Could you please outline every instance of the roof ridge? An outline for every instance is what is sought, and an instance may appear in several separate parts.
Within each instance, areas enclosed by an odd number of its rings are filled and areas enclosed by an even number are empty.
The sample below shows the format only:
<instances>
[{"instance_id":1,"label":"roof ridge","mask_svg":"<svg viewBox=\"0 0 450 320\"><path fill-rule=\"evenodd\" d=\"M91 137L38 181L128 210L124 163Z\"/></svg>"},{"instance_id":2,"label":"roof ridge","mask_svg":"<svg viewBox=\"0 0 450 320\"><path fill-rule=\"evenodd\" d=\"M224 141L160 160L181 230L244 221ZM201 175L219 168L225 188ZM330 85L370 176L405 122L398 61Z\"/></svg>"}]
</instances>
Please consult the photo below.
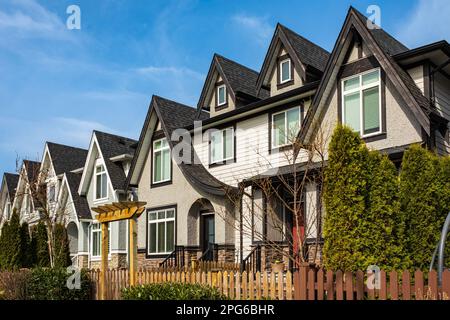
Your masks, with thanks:
<instances>
[{"instance_id":1,"label":"roof ridge","mask_svg":"<svg viewBox=\"0 0 450 320\"><path fill-rule=\"evenodd\" d=\"M60 146L73 149L77 149L83 151L88 151L88 150L83 148L71 146L59 143L51 142L52 141L48 141L45 143L53 145Z\"/></svg>"},{"instance_id":2,"label":"roof ridge","mask_svg":"<svg viewBox=\"0 0 450 320\"><path fill-rule=\"evenodd\" d=\"M259 75L259 72L255 70L250 68L250 67L244 65L231 59L217 53L214 53L214 56L224 59L228 61L246 69Z\"/></svg>"},{"instance_id":3,"label":"roof ridge","mask_svg":"<svg viewBox=\"0 0 450 320\"><path fill-rule=\"evenodd\" d=\"M301 35L290 28L280 23L278 23L279 27L287 31L292 33L296 36L309 43L317 47L325 52L325 53L330 54L330 52L329 51L325 49L321 46L314 42Z\"/></svg>"},{"instance_id":4,"label":"roof ridge","mask_svg":"<svg viewBox=\"0 0 450 320\"><path fill-rule=\"evenodd\" d=\"M157 100L159 99L164 100L169 102L174 103L181 107L183 107L189 109L194 109L192 110L197 111L197 109L193 107L187 105L173 100L156 95L152 96ZM159 107L161 107L160 105Z\"/></svg>"},{"instance_id":5,"label":"roof ridge","mask_svg":"<svg viewBox=\"0 0 450 320\"><path fill-rule=\"evenodd\" d=\"M135 139L122 136L120 136L116 134L109 133L97 130L93 130L94 133L99 133L105 135L112 136L110 137L115 137L119 138L124 139L135 141L138 141L136 140Z\"/></svg>"}]
</instances>

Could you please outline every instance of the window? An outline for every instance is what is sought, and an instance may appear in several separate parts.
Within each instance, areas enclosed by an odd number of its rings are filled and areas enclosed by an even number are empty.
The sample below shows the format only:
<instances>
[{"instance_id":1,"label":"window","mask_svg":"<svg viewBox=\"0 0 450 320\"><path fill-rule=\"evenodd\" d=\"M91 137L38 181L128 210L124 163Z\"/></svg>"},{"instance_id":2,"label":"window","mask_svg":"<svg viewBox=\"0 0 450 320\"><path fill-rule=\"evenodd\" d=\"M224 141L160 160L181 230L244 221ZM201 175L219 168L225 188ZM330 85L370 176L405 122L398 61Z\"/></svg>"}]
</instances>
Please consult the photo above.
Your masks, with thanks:
<instances>
[{"instance_id":1,"label":"window","mask_svg":"<svg viewBox=\"0 0 450 320\"><path fill-rule=\"evenodd\" d=\"M272 135L271 139L272 143L272 148L276 148L287 145L292 144L298 133L300 129L300 107L295 107L288 110L277 113L272 115Z\"/></svg>"},{"instance_id":2,"label":"window","mask_svg":"<svg viewBox=\"0 0 450 320\"><path fill-rule=\"evenodd\" d=\"M153 183L159 183L163 182L170 181L171 177L171 167L170 148L166 138L162 138L164 139L157 140L153 142Z\"/></svg>"},{"instance_id":3,"label":"window","mask_svg":"<svg viewBox=\"0 0 450 320\"><path fill-rule=\"evenodd\" d=\"M235 128L231 127L226 129L220 130L216 130L211 133L210 154L211 152L211 164L217 163L221 163L234 158L234 129Z\"/></svg>"},{"instance_id":4,"label":"window","mask_svg":"<svg viewBox=\"0 0 450 320\"><path fill-rule=\"evenodd\" d=\"M7 203L6 208L6 219L7 221L10 217L11 211L11 204L9 203Z\"/></svg>"},{"instance_id":5,"label":"window","mask_svg":"<svg viewBox=\"0 0 450 320\"><path fill-rule=\"evenodd\" d=\"M226 87L225 85L221 85L217 87L217 106L221 106L226 104L227 100L226 97Z\"/></svg>"},{"instance_id":6,"label":"window","mask_svg":"<svg viewBox=\"0 0 450 320\"><path fill-rule=\"evenodd\" d=\"M148 212L148 254L167 254L171 253L174 249L175 245L175 208L167 209L152 211Z\"/></svg>"},{"instance_id":7,"label":"window","mask_svg":"<svg viewBox=\"0 0 450 320\"><path fill-rule=\"evenodd\" d=\"M101 257L101 239L102 235L101 230L101 224L99 223L93 223L91 227L91 244L90 242L91 254L92 258L97 258ZM110 240L111 238L109 235L108 240L108 253L110 250ZM110 235L110 224L108 224L108 234Z\"/></svg>"},{"instance_id":8,"label":"window","mask_svg":"<svg viewBox=\"0 0 450 320\"><path fill-rule=\"evenodd\" d=\"M103 165L97 165L95 171L95 179L96 179L95 183L96 189L95 196L95 200L102 200L107 198L108 197L107 192L107 176L105 168Z\"/></svg>"},{"instance_id":9,"label":"window","mask_svg":"<svg viewBox=\"0 0 450 320\"><path fill-rule=\"evenodd\" d=\"M377 69L349 78L342 80L342 122L361 134L364 137L376 134L381 133L381 118L380 75L380 70Z\"/></svg>"},{"instance_id":10,"label":"window","mask_svg":"<svg viewBox=\"0 0 450 320\"><path fill-rule=\"evenodd\" d=\"M280 84L286 83L292 79L291 74L291 60L289 59L285 59L280 62L280 67L279 65L280 71Z\"/></svg>"},{"instance_id":11,"label":"window","mask_svg":"<svg viewBox=\"0 0 450 320\"><path fill-rule=\"evenodd\" d=\"M55 187L56 186L52 185L50 186L49 187L48 195L48 199L50 202L54 202L55 200Z\"/></svg>"}]
</instances>

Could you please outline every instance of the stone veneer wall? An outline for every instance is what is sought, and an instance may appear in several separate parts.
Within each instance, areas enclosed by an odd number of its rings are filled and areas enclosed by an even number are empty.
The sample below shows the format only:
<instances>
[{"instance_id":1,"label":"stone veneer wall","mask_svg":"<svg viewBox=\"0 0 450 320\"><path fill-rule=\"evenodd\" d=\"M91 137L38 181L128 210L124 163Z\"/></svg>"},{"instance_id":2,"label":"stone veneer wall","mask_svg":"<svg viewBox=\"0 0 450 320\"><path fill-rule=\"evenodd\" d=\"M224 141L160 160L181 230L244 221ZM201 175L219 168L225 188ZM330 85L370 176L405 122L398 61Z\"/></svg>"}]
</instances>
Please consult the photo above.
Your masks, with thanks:
<instances>
[{"instance_id":1,"label":"stone veneer wall","mask_svg":"<svg viewBox=\"0 0 450 320\"><path fill-rule=\"evenodd\" d=\"M119 268L128 268L127 254L111 254L111 259L108 260L108 268L112 269ZM90 266L91 269L100 269L101 265L101 261L100 260L98 261L91 261Z\"/></svg>"}]
</instances>

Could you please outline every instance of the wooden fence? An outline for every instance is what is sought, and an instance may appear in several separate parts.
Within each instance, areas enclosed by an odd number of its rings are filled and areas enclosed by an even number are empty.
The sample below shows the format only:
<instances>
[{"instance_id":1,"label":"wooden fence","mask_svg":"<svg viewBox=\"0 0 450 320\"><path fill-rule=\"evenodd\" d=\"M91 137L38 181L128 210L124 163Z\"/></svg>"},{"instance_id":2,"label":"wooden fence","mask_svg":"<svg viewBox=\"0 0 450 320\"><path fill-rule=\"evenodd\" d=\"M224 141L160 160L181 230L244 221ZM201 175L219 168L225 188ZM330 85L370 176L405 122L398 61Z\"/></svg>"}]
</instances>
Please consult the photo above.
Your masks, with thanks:
<instances>
[{"instance_id":1,"label":"wooden fence","mask_svg":"<svg viewBox=\"0 0 450 320\"><path fill-rule=\"evenodd\" d=\"M425 274L419 270L412 274L408 271L387 273L381 270L378 289L369 289L367 285L367 274L361 271L355 273L338 271L310 270L302 268L294 273L289 272L279 273L263 272L251 273L235 271L179 271L139 270L137 274L137 281L139 285L144 284L170 282L193 283L203 284L215 287L230 299L241 300L277 299L282 300L362 300L367 299L390 300L421 300L425 299L434 300L450 300L450 271L446 270L443 274L442 285L439 287L436 270ZM129 274L127 269L113 269L106 272L106 299L119 299L122 288L129 286ZM91 270L89 274L94 283L93 290L93 297L98 298L100 270Z\"/></svg>"}]
</instances>

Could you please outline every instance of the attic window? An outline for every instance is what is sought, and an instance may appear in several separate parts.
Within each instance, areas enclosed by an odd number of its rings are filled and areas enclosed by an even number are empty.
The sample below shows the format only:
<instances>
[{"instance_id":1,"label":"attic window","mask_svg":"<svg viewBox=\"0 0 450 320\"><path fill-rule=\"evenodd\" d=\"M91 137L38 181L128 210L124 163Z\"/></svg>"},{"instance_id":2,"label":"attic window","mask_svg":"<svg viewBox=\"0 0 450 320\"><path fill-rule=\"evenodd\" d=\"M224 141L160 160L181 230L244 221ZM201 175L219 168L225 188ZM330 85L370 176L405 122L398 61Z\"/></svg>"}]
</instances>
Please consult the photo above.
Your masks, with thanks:
<instances>
[{"instance_id":1,"label":"attic window","mask_svg":"<svg viewBox=\"0 0 450 320\"><path fill-rule=\"evenodd\" d=\"M292 80L291 71L291 61L289 58L281 61L279 66L280 70L280 84L283 84Z\"/></svg>"},{"instance_id":2,"label":"attic window","mask_svg":"<svg viewBox=\"0 0 450 320\"><path fill-rule=\"evenodd\" d=\"M95 201L107 199L108 198L107 189L107 176L105 168L103 165L97 165L95 169Z\"/></svg>"},{"instance_id":3,"label":"attic window","mask_svg":"<svg viewBox=\"0 0 450 320\"><path fill-rule=\"evenodd\" d=\"M227 101L226 96L226 87L223 83L223 85L219 85L217 88L217 106L221 106L225 105Z\"/></svg>"}]
</instances>

